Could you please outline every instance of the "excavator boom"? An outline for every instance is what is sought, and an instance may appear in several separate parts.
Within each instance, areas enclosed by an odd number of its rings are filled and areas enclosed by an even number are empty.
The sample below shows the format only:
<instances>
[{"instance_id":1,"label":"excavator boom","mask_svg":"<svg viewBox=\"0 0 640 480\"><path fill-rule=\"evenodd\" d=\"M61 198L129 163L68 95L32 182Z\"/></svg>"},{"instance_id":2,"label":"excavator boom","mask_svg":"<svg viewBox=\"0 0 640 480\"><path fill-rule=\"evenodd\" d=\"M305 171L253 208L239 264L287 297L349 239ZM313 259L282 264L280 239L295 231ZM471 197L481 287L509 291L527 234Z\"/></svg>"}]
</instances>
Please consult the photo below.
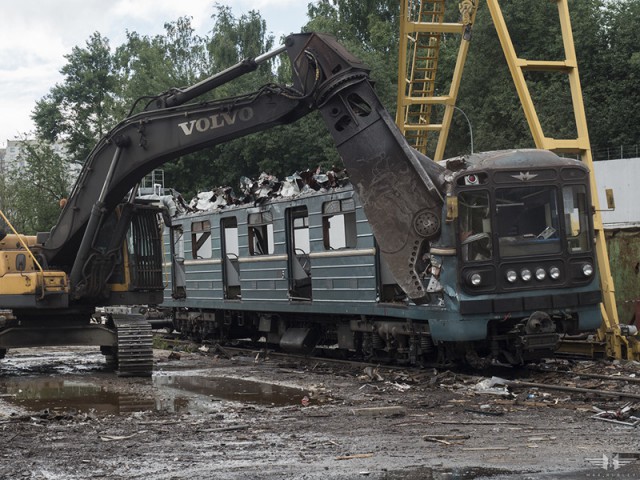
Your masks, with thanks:
<instances>
[{"instance_id":1,"label":"excavator boom","mask_svg":"<svg viewBox=\"0 0 640 480\"><path fill-rule=\"evenodd\" d=\"M159 97L144 111L126 118L98 143L89 156L57 223L44 243L42 253L48 263L69 272L71 289L76 300L86 299L104 290L99 286L87 289L86 284L95 282L96 242L106 218L148 172L178 157L282 124L290 123L316 109L320 111L358 191L382 252L399 284L411 298L420 299L424 294L411 261L424 241L438 233L443 195L436 184L443 168L429 162L407 145L369 83L368 68L329 36L314 33L289 35L284 46L255 60L242 62L225 71L184 90L173 90ZM268 85L253 93L229 99L195 104L185 103L251 70L271 56L285 51L290 56L294 74L292 87ZM115 246L123 240L116 239Z\"/></svg>"}]
</instances>

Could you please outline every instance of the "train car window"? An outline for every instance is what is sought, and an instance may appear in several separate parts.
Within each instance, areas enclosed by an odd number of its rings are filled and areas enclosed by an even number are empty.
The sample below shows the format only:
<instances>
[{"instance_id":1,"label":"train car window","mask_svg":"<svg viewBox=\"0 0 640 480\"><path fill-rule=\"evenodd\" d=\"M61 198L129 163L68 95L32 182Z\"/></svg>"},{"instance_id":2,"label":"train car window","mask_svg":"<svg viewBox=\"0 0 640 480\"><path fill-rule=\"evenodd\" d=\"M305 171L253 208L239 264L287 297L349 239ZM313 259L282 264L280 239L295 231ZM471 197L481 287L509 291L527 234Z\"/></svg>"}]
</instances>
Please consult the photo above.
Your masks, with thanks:
<instances>
[{"instance_id":1,"label":"train car window","mask_svg":"<svg viewBox=\"0 0 640 480\"><path fill-rule=\"evenodd\" d=\"M238 234L237 219L234 217L230 217L222 219L222 224L224 235L224 248L227 255L239 256L239 249Z\"/></svg>"},{"instance_id":2,"label":"train car window","mask_svg":"<svg viewBox=\"0 0 640 480\"><path fill-rule=\"evenodd\" d=\"M558 253L562 247L559 237L559 213L556 189L551 186L522 186L524 187L502 188L496 190L496 215L498 238L500 253L501 257L525 256L540 254Z\"/></svg>"},{"instance_id":3,"label":"train car window","mask_svg":"<svg viewBox=\"0 0 640 480\"><path fill-rule=\"evenodd\" d=\"M343 200L335 200L323 203L323 217L322 221L323 233L323 242L325 250L331 250L347 248L355 248L357 244L356 219L355 212L355 203L353 199L347 199Z\"/></svg>"},{"instance_id":4,"label":"train car window","mask_svg":"<svg viewBox=\"0 0 640 480\"><path fill-rule=\"evenodd\" d=\"M590 249L588 233L588 213L586 189L583 184L563 187L563 197L565 224L567 235L568 249L570 253L581 253Z\"/></svg>"},{"instance_id":5,"label":"train car window","mask_svg":"<svg viewBox=\"0 0 640 480\"><path fill-rule=\"evenodd\" d=\"M249 250L251 256L260 255L269 255L274 253L274 239L273 220L271 212L267 211L265 212L253 213L248 215L248 224Z\"/></svg>"},{"instance_id":6,"label":"train car window","mask_svg":"<svg viewBox=\"0 0 640 480\"><path fill-rule=\"evenodd\" d=\"M208 220L194 222L191 224L192 256L193 259L204 259L212 257L211 230L210 221Z\"/></svg>"},{"instance_id":7,"label":"train car window","mask_svg":"<svg viewBox=\"0 0 640 480\"><path fill-rule=\"evenodd\" d=\"M489 202L489 195L487 191L480 191L474 190L460 193L458 197L458 205L459 213L458 220L462 257L464 261L480 261L492 259L493 248Z\"/></svg>"},{"instance_id":8,"label":"train car window","mask_svg":"<svg viewBox=\"0 0 640 480\"><path fill-rule=\"evenodd\" d=\"M292 219L293 237L294 247L296 250L300 250L305 253L310 253L309 221L308 212L306 207L302 207L293 213L295 215Z\"/></svg>"}]
</instances>

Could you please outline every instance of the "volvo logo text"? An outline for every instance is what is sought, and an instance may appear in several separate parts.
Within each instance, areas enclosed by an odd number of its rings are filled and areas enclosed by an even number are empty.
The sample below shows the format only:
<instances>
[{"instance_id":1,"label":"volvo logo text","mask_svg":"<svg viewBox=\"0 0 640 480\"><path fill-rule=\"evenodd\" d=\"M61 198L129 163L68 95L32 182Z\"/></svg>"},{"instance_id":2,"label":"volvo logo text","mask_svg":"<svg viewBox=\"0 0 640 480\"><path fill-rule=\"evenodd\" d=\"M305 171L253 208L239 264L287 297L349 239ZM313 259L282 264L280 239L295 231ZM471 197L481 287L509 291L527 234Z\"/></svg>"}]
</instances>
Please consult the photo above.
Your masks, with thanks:
<instances>
[{"instance_id":1,"label":"volvo logo text","mask_svg":"<svg viewBox=\"0 0 640 480\"><path fill-rule=\"evenodd\" d=\"M188 136L194 133L194 131L202 133L211 130L235 124L238 121L246 122L252 119L254 115L253 109L249 107L243 107L243 108L229 112L222 112L203 117L178 124L184 134Z\"/></svg>"}]
</instances>

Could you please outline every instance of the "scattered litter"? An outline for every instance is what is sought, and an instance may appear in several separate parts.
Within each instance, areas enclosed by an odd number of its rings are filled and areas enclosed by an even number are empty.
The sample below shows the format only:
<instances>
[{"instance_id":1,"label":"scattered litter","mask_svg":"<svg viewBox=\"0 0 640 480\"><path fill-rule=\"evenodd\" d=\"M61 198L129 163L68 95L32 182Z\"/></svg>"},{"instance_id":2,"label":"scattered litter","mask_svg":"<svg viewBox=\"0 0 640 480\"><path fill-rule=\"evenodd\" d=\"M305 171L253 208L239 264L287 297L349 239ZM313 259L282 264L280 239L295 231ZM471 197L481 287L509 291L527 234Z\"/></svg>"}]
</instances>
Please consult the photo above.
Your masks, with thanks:
<instances>
[{"instance_id":1,"label":"scattered litter","mask_svg":"<svg viewBox=\"0 0 640 480\"><path fill-rule=\"evenodd\" d=\"M344 460L359 459L370 458L374 456L374 454L372 453L367 453L365 454L358 454L348 455L336 457L336 460Z\"/></svg>"},{"instance_id":2,"label":"scattered litter","mask_svg":"<svg viewBox=\"0 0 640 480\"><path fill-rule=\"evenodd\" d=\"M216 343L211 349L214 353L219 355L227 359L232 359L233 355L220 345Z\"/></svg>"},{"instance_id":3,"label":"scattered litter","mask_svg":"<svg viewBox=\"0 0 640 480\"><path fill-rule=\"evenodd\" d=\"M472 409L468 408L464 409L464 412L492 416L500 416L505 415L503 411L494 410L490 408L482 408L486 406L484 405L479 409Z\"/></svg>"},{"instance_id":4,"label":"scattered litter","mask_svg":"<svg viewBox=\"0 0 640 480\"><path fill-rule=\"evenodd\" d=\"M468 451L500 451L509 450L512 448L510 447L496 446L494 447L472 447L464 448L461 450Z\"/></svg>"},{"instance_id":5,"label":"scattered litter","mask_svg":"<svg viewBox=\"0 0 640 480\"><path fill-rule=\"evenodd\" d=\"M210 433L216 433L232 431L246 430L250 428L250 426L248 425L235 425L237 426L232 426L224 427L209 429L198 430L199 432Z\"/></svg>"},{"instance_id":6,"label":"scattered litter","mask_svg":"<svg viewBox=\"0 0 640 480\"><path fill-rule=\"evenodd\" d=\"M593 410L597 412L592 418L603 421L631 427L637 427L640 423L640 418L634 415L635 411L634 407L629 403L619 409L614 411L609 411L600 409L594 406Z\"/></svg>"},{"instance_id":7,"label":"scattered litter","mask_svg":"<svg viewBox=\"0 0 640 480\"><path fill-rule=\"evenodd\" d=\"M472 389L477 393L486 394L490 394L503 396L507 396L511 397L513 395L508 390L507 386L508 381L503 379L499 377L494 376L489 379L485 379L476 384Z\"/></svg>"},{"instance_id":8,"label":"scattered litter","mask_svg":"<svg viewBox=\"0 0 640 480\"><path fill-rule=\"evenodd\" d=\"M400 406L390 406L388 407L374 407L353 409L352 413L357 416L404 416L406 413L405 408Z\"/></svg>"},{"instance_id":9,"label":"scattered litter","mask_svg":"<svg viewBox=\"0 0 640 480\"><path fill-rule=\"evenodd\" d=\"M380 382L384 381L384 379L379 373L378 368L370 367L372 366L368 366L364 368L364 373L367 378L371 381L375 381Z\"/></svg>"},{"instance_id":10,"label":"scattered litter","mask_svg":"<svg viewBox=\"0 0 640 480\"><path fill-rule=\"evenodd\" d=\"M454 434L450 435L433 435L423 435L423 439L426 441L441 443L446 445L450 445L455 444L450 441L459 440L465 440L471 437L468 435L458 435ZM457 441L456 444L460 444Z\"/></svg>"},{"instance_id":11,"label":"scattered litter","mask_svg":"<svg viewBox=\"0 0 640 480\"><path fill-rule=\"evenodd\" d=\"M302 406L306 407L309 406L310 402L310 401L309 397L305 395L301 400L301 402Z\"/></svg>"},{"instance_id":12,"label":"scattered litter","mask_svg":"<svg viewBox=\"0 0 640 480\"><path fill-rule=\"evenodd\" d=\"M401 391L399 392L404 392L412 388L411 387L410 385L395 383L397 382L384 382L394 388L396 390Z\"/></svg>"},{"instance_id":13,"label":"scattered litter","mask_svg":"<svg viewBox=\"0 0 640 480\"><path fill-rule=\"evenodd\" d=\"M100 438L101 440L106 442L117 441L125 440L130 439L136 436L147 432L146 430L142 430L133 434L125 436L105 435L101 435Z\"/></svg>"}]
</instances>

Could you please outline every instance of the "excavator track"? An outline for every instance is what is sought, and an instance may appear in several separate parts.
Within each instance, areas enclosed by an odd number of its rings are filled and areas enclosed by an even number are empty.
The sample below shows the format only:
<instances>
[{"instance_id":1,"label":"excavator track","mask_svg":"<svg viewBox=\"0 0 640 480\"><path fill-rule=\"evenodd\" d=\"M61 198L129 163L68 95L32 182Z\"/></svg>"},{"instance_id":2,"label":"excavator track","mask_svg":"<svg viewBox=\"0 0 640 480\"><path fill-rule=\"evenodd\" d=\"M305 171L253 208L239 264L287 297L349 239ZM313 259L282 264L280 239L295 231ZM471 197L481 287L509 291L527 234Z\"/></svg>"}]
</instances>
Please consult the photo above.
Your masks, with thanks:
<instances>
[{"instance_id":1,"label":"excavator track","mask_svg":"<svg viewBox=\"0 0 640 480\"><path fill-rule=\"evenodd\" d=\"M153 363L152 332L151 325L145 320L130 316L114 319L117 340L116 351L116 374L121 377L130 376L146 377L151 376L153 369Z\"/></svg>"}]
</instances>

